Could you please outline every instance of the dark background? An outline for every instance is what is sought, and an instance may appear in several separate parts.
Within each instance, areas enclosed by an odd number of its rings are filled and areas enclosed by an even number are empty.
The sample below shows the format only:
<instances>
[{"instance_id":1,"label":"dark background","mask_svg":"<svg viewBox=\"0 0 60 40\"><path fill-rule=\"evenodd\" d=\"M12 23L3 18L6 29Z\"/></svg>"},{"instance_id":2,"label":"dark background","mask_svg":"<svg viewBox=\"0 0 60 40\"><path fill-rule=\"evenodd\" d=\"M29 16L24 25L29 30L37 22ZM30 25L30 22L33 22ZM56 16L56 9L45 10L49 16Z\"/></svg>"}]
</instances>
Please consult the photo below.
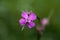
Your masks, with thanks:
<instances>
[{"instance_id":1,"label":"dark background","mask_svg":"<svg viewBox=\"0 0 60 40\"><path fill-rule=\"evenodd\" d=\"M35 13L39 18L43 18L46 17L49 18L50 21L49 21L49 25L45 28L44 32L41 38L41 40L60 40L60 0L0 0L0 40L37 40L37 32L36 32L36 26L33 29L29 29L26 27L24 28L24 31L21 31L21 29L22 27L20 26L20 24L19 24L19 19L21 18L21 13L22 13L22 11L28 10L29 12L31 10L36 13ZM37 25L38 22L37 22L37 20L36 20L36 25ZM52 16L50 16L50 13ZM50 16L50 17L49 17Z\"/></svg>"}]
</instances>

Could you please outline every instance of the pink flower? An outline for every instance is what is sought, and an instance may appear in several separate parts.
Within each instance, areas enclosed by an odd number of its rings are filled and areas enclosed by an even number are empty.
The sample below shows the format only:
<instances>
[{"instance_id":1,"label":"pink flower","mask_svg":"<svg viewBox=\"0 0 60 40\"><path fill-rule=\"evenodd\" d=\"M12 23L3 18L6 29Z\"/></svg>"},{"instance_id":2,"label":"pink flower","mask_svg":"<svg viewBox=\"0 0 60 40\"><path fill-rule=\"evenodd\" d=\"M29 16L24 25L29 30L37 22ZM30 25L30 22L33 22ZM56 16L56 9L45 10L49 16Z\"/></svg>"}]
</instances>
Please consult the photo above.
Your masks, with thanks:
<instances>
[{"instance_id":1,"label":"pink flower","mask_svg":"<svg viewBox=\"0 0 60 40\"><path fill-rule=\"evenodd\" d=\"M37 16L36 17L35 13L31 12L24 11L24 13L23 11L21 15L22 17L19 21L19 22L21 26L25 26L26 23L28 26L28 28L33 28L35 25L34 20L36 20Z\"/></svg>"},{"instance_id":2,"label":"pink flower","mask_svg":"<svg viewBox=\"0 0 60 40\"><path fill-rule=\"evenodd\" d=\"M37 27L37 30L42 32L44 29L44 27Z\"/></svg>"},{"instance_id":3,"label":"pink flower","mask_svg":"<svg viewBox=\"0 0 60 40\"><path fill-rule=\"evenodd\" d=\"M43 25L38 24L37 26L37 30L41 33L39 34L43 34L43 32L45 28L45 27L48 23L48 19L47 18L43 18L41 21L41 24Z\"/></svg>"},{"instance_id":4,"label":"pink flower","mask_svg":"<svg viewBox=\"0 0 60 40\"><path fill-rule=\"evenodd\" d=\"M48 19L47 18L43 18L41 22L43 26L47 25L48 23Z\"/></svg>"}]
</instances>

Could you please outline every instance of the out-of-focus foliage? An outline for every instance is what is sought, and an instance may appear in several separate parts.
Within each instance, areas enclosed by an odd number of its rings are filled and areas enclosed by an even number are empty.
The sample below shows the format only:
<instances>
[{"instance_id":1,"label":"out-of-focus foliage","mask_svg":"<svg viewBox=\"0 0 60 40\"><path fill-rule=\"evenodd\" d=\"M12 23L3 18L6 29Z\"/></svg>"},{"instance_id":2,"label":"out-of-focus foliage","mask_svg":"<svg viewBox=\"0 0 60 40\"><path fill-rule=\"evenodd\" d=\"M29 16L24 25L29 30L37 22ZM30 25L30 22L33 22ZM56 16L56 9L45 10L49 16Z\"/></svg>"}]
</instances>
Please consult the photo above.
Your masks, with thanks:
<instances>
[{"instance_id":1,"label":"out-of-focus foliage","mask_svg":"<svg viewBox=\"0 0 60 40\"><path fill-rule=\"evenodd\" d=\"M22 11L29 10L29 11L31 10L35 12L37 16L41 18L44 18L44 17L49 17L50 15L48 15L53 12L53 14L52 17L50 18L50 22L49 25L45 28L44 32L41 38L41 40L60 40L60 0L0 0L0 40L37 40L37 32L36 32L36 25L35 28L32 29L29 29L26 27L25 28L24 31L21 31L21 27L20 25L19 22L18 22L21 17L21 13L22 13ZM38 23L36 22L36 24ZM52 12L51 11L52 10ZM53 10L52 9L53 9Z\"/></svg>"}]
</instances>

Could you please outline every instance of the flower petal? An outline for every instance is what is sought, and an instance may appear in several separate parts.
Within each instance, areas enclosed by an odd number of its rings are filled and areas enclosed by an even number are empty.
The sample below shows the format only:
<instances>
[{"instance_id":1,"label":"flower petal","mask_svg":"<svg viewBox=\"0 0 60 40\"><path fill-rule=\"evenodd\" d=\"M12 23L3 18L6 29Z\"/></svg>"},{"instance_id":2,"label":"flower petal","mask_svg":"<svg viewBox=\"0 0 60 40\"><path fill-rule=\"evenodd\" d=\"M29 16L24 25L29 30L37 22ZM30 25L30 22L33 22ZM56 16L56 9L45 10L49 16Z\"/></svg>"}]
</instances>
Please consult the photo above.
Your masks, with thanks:
<instances>
[{"instance_id":1,"label":"flower petal","mask_svg":"<svg viewBox=\"0 0 60 40\"><path fill-rule=\"evenodd\" d=\"M28 28L33 28L35 25L35 23L33 22L29 22L28 24Z\"/></svg>"},{"instance_id":2,"label":"flower petal","mask_svg":"<svg viewBox=\"0 0 60 40\"><path fill-rule=\"evenodd\" d=\"M23 26L27 23L26 22L25 19L21 18L19 21L20 25Z\"/></svg>"},{"instance_id":3,"label":"flower petal","mask_svg":"<svg viewBox=\"0 0 60 40\"><path fill-rule=\"evenodd\" d=\"M32 12L31 13L29 16L29 20L36 20L37 16Z\"/></svg>"},{"instance_id":4,"label":"flower petal","mask_svg":"<svg viewBox=\"0 0 60 40\"><path fill-rule=\"evenodd\" d=\"M26 19L28 18L28 12L24 11L25 12L22 12L21 16Z\"/></svg>"}]
</instances>

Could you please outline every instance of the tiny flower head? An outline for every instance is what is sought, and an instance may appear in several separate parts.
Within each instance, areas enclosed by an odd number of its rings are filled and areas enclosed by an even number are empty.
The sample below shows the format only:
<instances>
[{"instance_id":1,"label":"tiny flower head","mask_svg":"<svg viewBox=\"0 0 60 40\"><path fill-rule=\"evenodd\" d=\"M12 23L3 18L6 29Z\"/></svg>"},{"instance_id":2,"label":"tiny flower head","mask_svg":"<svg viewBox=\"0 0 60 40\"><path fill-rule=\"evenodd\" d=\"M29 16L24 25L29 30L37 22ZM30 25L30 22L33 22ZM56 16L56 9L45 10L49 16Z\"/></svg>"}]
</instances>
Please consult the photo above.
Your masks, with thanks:
<instances>
[{"instance_id":1,"label":"tiny flower head","mask_svg":"<svg viewBox=\"0 0 60 40\"><path fill-rule=\"evenodd\" d=\"M28 26L28 28L33 28L35 26L34 19L35 21L37 17L34 12L30 12L24 11L24 13L23 11L21 15L22 17L19 21L19 22L21 26L25 26L26 23Z\"/></svg>"},{"instance_id":2,"label":"tiny flower head","mask_svg":"<svg viewBox=\"0 0 60 40\"><path fill-rule=\"evenodd\" d=\"M37 27L37 31L42 35L44 30L44 27L40 26L42 27Z\"/></svg>"},{"instance_id":3,"label":"tiny flower head","mask_svg":"<svg viewBox=\"0 0 60 40\"><path fill-rule=\"evenodd\" d=\"M47 18L43 18L41 22L43 24L41 25L45 25L44 26L48 24L48 19Z\"/></svg>"},{"instance_id":4,"label":"tiny flower head","mask_svg":"<svg viewBox=\"0 0 60 40\"><path fill-rule=\"evenodd\" d=\"M37 30L42 32L44 29L43 27L37 27Z\"/></svg>"}]
</instances>

